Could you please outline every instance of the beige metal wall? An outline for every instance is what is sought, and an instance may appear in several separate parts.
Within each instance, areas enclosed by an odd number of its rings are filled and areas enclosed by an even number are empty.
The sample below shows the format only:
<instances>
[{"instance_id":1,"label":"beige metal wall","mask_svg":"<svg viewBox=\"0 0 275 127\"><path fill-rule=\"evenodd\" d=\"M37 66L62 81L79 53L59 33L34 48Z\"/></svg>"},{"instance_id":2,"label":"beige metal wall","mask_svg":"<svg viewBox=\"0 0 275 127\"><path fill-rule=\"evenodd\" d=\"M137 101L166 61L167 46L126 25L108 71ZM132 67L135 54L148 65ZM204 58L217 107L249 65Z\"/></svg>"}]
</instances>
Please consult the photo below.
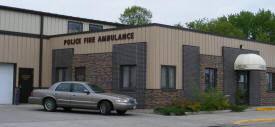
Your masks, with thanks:
<instances>
[{"instance_id":1,"label":"beige metal wall","mask_svg":"<svg viewBox=\"0 0 275 127\"><path fill-rule=\"evenodd\" d=\"M151 27L142 27L144 28L140 28L121 30L105 32L102 32L87 34L68 36L51 38L50 40L46 40L43 46L44 46L43 51L43 61L42 86L44 87L48 87L51 85L51 81L52 61L52 50L56 49L73 48L74 48L74 53L77 54L84 54L97 53L108 52L112 52L112 45L115 44L129 43L138 42L145 42L146 40L150 41L151 39L151 34L154 32L151 32ZM135 35L133 40L125 41L102 42L98 43L98 42L90 44L84 44L72 46L64 46L64 40L66 39L70 39L82 37L86 37L102 35L117 34L129 33L134 31Z\"/></svg>"},{"instance_id":2,"label":"beige metal wall","mask_svg":"<svg viewBox=\"0 0 275 127\"><path fill-rule=\"evenodd\" d=\"M0 35L0 63L17 63L16 79L16 83L18 87L18 78L19 68L33 68L34 70L34 87L38 87L38 82L39 62L39 39L23 37L14 36L6 35Z\"/></svg>"},{"instance_id":3,"label":"beige metal wall","mask_svg":"<svg viewBox=\"0 0 275 127\"><path fill-rule=\"evenodd\" d=\"M40 15L34 14L23 13L15 11L12 11L0 9L0 30L1 30L26 33L36 34L40 34ZM68 21L73 21L75 20L72 20L61 18L56 17L44 16L44 35L50 35L63 34L68 33ZM83 23L83 31L89 31L89 24L103 25L103 29L115 28L116 26L109 25L105 25L96 23L88 22L76 21L74 22L79 22Z\"/></svg>"},{"instance_id":4,"label":"beige metal wall","mask_svg":"<svg viewBox=\"0 0 275 127\"><path fill-rule=\"evenodd\" d=\"M187 31L155 26L148 27L144 27L104 32L76 35L59 37L53 38L49 40L49 46L50 48L46 54L43 54L48 58L43 58L47 61L51 61L51 52L53 49L74 48L75 54L84 54L106 52L112 52L112 45L115 44L127 43L140 42L147 42L147 85L147 89L160 89L160 71L161 65L172 65L176 66L176 88L181 90L182 86L182 46L187 45L200 46L200 53L203 54L221 56L222 54L222 47L230 47L239 48L240 44L242 44L244 49L247 49L260 51L261 56L265 59L269 67L275 67L275 59L273 55L275 52L275 46L273 45L264 44L223 37L200 33ZM64 46L64 40L67 39L80 38L92 36L105 35L114 34L127 33L130 32L135 32L135 39L127 41L99 42L101 43L96 42L91 44L85 44L70 46ZM47 62L47 64L42 63L48 67L43 67L43 70L51 70L51 62ZM48 72L49 79L43 79L46 81L50 81L50 73Z\"/></svg>"},{"instance_id":5,"label":"beige metal wall","mask_svg":"<svg viewBox=\"0 0 275 127\"><path fill-rule=\"evenodd\" d=\"M43 60L42 65L42 79L41 84L42 82L42 87L50 87L52 82L50 81L52 81L51 77L52 69L52 51L51 44L49 40L44 39L43 42L43 55L42 62Z\"/></svg>"},{"instance_id":6,"label":"beige metal wall","mask_svg":"<svg viewBox=\"0 0 275 127\"><path fill-rule=\"evenodd\" d=\"M38 15L24 13L18 12L13 11L3 10L0 9L0 30L12 31L19 32L35 34L39 34L40 32L40 16Z\"/></svg>"},{"instance_id":7,"label":"beige metal wall","mask_svg":"<svg viewBox=\"0 0 275 127\"><path fill-rule=\"evenodd\" d=\"M242 40L229 38L194 32L172 29L161 27L154 27L153 39L150 43L148 47L147 65L148 69L148 73L146 73L150 75L150 78L147 83L147 88L152 89L160 89L160 65L172 65L176 66L177 73L176 80L177 89L182 89L182 46L185 45L200 46L200 53L209 55L222 56L222 47L228 47L239 48L242 44L244 49L255 50L259 51L261 56L266 60L268 67L275 67L275 56L274 58L275 50L275 45L271 45Z\"/></svg>"},{"instance_id":8,"label":"beige metal wall","mask_svg":"<svg viewBox=\"0 0 275 127\"><path fill-rule=\"evenodd\" d=\"M44 19L44 35L50 35L63 34L68 33L68 21L71 21L83 23L83 31L89 31L89 24L92 24L101 25L103 24L99 24L90 22L83 22L79 21L71 20L55 17L53 17L45 16ZM114 28L115 28L115 26L107 25L103 25L103 29Z\"/></svg>"}]
</instances>

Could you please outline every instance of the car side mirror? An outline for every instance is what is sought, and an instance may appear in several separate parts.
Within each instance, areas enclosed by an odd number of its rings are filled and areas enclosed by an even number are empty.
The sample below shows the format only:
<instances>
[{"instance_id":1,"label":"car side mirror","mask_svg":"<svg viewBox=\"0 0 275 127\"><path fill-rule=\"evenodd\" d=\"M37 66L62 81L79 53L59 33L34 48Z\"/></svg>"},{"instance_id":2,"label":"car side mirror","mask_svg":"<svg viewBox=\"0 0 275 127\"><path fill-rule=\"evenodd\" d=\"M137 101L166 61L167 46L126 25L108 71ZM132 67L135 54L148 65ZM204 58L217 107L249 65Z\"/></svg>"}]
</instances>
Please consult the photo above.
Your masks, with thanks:
<instances>
[{"instance_id":1,"label":"car side mirror","mask_svg":"<svg viewBox=\"0 0 275 127\"><path fill-rule=\"evenodd\" d=\"M85 93L88 95L89 94L90 94L89 90L85 89L84 92Z\"/></svg>"}]
</instances>

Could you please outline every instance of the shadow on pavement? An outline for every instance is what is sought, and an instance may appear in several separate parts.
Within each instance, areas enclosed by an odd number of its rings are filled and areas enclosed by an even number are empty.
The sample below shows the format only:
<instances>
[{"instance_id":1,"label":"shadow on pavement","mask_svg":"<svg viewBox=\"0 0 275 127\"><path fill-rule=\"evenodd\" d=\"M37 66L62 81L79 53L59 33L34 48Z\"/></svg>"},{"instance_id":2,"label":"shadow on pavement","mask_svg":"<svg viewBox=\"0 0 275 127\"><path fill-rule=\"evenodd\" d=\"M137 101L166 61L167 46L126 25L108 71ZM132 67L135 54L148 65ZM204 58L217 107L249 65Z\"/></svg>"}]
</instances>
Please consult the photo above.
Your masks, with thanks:
<instances>
[{"instance_id":1,"label":"shadow on pavement","mask_svg":"<svg viewBox=\"0 0 275 127\"><path fill-rule=\"evenodd\" d=\"M127 117L131 116L135 116L138 114L127 113L126 111L126 114L122 115L117 114L115 111L112 111L111 114L107 115L105 115L99 114L101 113L97 110L93 110L77 109L73 109L70 111L66 111L61 108L59 110L59 108L55 111L51 113L59 113L70 114L74 114L89 115L94 115L109 116L129 116ZM31 111L35 111L42 112L50 113L52 112L48 112L43 109L30 109Z\"/></svg>"}]
</instances>

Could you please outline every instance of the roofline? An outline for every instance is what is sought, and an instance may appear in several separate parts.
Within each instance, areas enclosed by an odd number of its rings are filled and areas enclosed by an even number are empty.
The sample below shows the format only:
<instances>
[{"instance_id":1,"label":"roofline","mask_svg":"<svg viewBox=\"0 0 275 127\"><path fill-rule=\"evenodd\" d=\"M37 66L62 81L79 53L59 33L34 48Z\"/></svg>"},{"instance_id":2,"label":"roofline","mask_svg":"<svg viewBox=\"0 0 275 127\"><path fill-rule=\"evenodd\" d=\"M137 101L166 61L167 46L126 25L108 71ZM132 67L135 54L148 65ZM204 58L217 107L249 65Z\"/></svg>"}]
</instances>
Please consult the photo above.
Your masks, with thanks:
<instances>
[{"instance_id":1,"label":"roofline","mask_svg":"<svg viewBox=\"0 0 275 127\"><path fill-rule=\"evenodd\" d=\"M181 30L193 32L198 33L210 35L222 37L234 39L247 41L254 42L258 43L271 45L275 46L275 43L269 42L260 41L248 39L244 38L236 37L225 35L213 33L201 31L189 29L187 28L181 28L173 26L162 24L156 23L152 23L150 24L143 25L131 26L127 26L116 28L105 29L97 31L87 31L76 33L62 34L47 36L47 38L59 37L66 36L76 35L81 34L85 34L94 33L103 32L119 30L130 29L135 28L148 27L155 26L167 28Z\"/></svg>"},{"instance_id":2,"label":"roofline","mask_svg":"<svg viewBox=\"0 0 275 127\"><path fill-rule=\"evenodd\" d=\"M122 26L126 26L128 25L118 23L110 22L106 21L96 20L85 18L76 17L64 15L52 13L39 11L32 10L20 8L12 7L1 5L0 4L0 9L14 11L22 12L32 14L34 14L46 16L57 17L67 19L80 21L91 22L99 23L100 24L113 25L121 27Z\"/></svg>"}]
</instances>

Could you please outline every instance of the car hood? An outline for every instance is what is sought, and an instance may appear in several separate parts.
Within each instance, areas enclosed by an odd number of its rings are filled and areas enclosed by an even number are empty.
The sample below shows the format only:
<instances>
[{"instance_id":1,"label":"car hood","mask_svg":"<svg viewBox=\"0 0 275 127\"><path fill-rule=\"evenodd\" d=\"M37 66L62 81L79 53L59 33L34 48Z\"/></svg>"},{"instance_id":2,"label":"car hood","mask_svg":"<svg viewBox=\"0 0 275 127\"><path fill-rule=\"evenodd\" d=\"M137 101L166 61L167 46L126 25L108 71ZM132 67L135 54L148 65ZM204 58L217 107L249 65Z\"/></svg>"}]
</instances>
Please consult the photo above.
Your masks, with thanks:
<instances>
[{"instance_id":1,"label":"car hood","mask_svg":"<svg viewBox=\"0 0 275 127\"><path fill-rule=\"evenodd\" d=\"M123 99L132 98L132 97L125 95L118 94L114 93L99 93L97 94L108 96L119 98Z\"/></svg>"}]
</instances>

